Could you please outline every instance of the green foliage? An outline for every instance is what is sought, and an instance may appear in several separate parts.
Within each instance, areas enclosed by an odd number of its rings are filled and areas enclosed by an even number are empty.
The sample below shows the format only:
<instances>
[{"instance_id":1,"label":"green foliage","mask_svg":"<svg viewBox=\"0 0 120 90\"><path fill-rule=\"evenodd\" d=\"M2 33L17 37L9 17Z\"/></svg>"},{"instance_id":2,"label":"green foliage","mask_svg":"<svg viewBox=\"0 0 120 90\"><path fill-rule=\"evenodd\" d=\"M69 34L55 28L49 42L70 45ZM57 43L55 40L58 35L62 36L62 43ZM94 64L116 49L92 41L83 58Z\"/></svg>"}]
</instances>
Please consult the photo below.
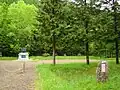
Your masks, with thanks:
<instances>
[{"instance_id":1,"label":"green foliage","mask_svg":"<svg viewBox=\"0 0 120 90\"><path fill-rule=\"evenodd\" d=\"M51 55L49 53L45 53L41 56L47 57Z\"/></svg>"},{"instance_id":2,"label":"green foliage","mask_svg":"<svg viewBox=\"0 0 120 90\"><path fill-rule=\"evenodd\" d=\"M32 38L32 32L37 28L33 25L37 23L36 19L35 18L37 14L37 12L36 14L37 8L33 5L28 5L24 3L24 1L20 0L22 1L16 2L18 3L14 3L10 5L9 5L5 3L1 4L1 7L0 11L1 9L0 13L1 11L0 20L0 44L1 42L0 46L2 49L3 55L9 55L11 54L7 54L9 53L18 53L19 52L21 47L27 47L29 51L29 46L31 42ZM7 52L9 52L7 53L6 52Z\"/></svg>"},{"instance_id":3,"label":"green foliage","mask_svg":"<svg viewBox=\"0 0 120 90\"><path fill-rule=\"evenodd\" d=\"M24 0L25 3L29 4L33 4L37 5L38 1L39 0ZM17 2L21 0L0 0L0 2L10 4L14 2Z\"/></svg>"},{"instance_id":4,"label":"green foliage","mask_svg":"<svg viewBox=\"0 0 120 90\"><path fill-rule=\"evenodd\" d=\"M56 55L73 55L77 56L78 54L85 55L85 51L86 47L85 46L86 42L89 42L89 54L92 55L96 55L110 57L114 57L115 55L115 47L114 42L116 37L119 37L119 35L116 35L114 31L113 18L114 13L108 10L100 10L99 5L94 5L96 1L91 0L91 2L86 4L85 3L84 1L78 0L74 0L78 2L77 3L73 2L70 2L70 0L42 0L38 1L30 0L1 0L0 7L0 51L3 52L3 55L14 56L12 55L17 55L20 50L20 48L25 47L27 48L27 51L29 51L31 56L32 55L41 55L45 53L50 53L48 54L52 55L52 51L53 37L51 36L55 35L56 41ZM117 11L118 30L118 34L119 32L119 13ZM88 25L85 29L85 24L87 21ZM86 28L88 31L88 33L86 33ZM37 3L36 2L38 3L34 5L33 3Z\"/></svg>"}]
</instances>

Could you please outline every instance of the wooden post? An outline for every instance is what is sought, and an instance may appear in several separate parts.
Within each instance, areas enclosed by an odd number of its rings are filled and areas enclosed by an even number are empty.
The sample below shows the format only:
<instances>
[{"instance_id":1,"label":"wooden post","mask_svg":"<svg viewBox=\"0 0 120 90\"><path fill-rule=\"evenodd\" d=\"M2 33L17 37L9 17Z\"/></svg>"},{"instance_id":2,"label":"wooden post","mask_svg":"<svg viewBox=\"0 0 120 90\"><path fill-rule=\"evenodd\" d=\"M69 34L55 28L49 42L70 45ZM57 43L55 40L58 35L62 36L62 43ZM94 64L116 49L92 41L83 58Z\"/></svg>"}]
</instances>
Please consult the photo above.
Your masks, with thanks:
<instances>
[{"instance_id":1,"label":"wooden post","mask_svg":"<svg viewBox=\"0 0 120 90\"><path fill-rule=\"evenodd\" d=\"M23 62L23 73L25 73L25 64L26 64L24 60Z\"/></svg>"}]
</instances>

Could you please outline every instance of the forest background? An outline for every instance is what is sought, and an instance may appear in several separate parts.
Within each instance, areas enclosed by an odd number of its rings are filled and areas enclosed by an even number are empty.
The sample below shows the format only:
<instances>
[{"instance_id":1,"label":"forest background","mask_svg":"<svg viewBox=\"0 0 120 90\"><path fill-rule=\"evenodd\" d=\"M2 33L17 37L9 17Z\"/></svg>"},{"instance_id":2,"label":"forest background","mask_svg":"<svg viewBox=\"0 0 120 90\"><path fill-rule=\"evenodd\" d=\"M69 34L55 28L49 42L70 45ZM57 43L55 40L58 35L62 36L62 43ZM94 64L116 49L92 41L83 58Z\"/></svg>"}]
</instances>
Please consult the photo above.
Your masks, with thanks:
<instances>
[{"instance_id":1,"label":"forest background","mask_svg":"<svg viewBox=\"0 0 120 90\"><path fill-rule=\"evenodd\" d=\"M81 0L75 0L76 2L68 0L54 0L57 1L51 0L39 0L41 1L35 0L0 0L0 53L1 51L3 56L18 56L18 54L21 50L21 48L27 48L27 51L33 56L44 55L52 55L53 49L53 35L55 36L56 48L56 55L63 56L63 55L72 56L77 56L86 55L86 43L88 43L89 49L89 55L93 56L99 56L114 57L116 52L115 49L115 41L117 37L119 43L120 35L120 27L119 29L120 19L119 8L117 10L117 34L114 30L114 12L111 10L113 9L105 8L101 10L101 5L105 2L97 3L98 2L92 0L88 2L85 3ZM117 1L115 5L119 7L119 2L118 4Z\"/></svg>"}]
</instances>

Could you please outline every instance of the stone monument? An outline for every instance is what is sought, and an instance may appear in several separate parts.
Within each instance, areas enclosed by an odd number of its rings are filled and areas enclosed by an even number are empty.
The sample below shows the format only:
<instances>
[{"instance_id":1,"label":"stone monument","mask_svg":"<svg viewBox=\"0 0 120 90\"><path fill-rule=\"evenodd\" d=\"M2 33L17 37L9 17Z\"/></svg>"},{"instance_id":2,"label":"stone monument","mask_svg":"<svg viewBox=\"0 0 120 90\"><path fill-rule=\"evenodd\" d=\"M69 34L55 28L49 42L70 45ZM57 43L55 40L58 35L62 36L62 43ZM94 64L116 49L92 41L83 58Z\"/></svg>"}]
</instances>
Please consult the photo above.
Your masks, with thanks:
<instances>
[{"instance_id":1,"label":"stone monument","mask_svg":"<svg viewBox=\"0 0 120 90\"><path fill-rule=\"evenodd\" d=\"M108 78L108 63L105 61L101 61L98 65L97 69L96 70L97 82L106 82Z\"/></svg>"},{"instance_id":2,"label":"stone monument","mask_svg":"<svg viewBox=\"0 0 120 90\"><path fill-rule=\"evenodd\" d=\"M21 61L25 61L29 60L29 55L27 51L26 53L26 48L22 48L20 53L18 55L18 60Z\"/></svg>"}]
</instances>

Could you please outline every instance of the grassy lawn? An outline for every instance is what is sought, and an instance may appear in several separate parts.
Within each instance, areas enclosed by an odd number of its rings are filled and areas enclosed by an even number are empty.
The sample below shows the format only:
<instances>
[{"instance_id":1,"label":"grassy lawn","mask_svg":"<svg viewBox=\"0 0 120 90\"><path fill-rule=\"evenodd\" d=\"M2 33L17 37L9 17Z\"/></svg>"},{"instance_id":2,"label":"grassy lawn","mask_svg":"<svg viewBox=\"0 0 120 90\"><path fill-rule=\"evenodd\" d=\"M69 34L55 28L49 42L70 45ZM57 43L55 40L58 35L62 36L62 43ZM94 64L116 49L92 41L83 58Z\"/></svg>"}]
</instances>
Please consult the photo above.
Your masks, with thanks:
<instances>
[{"instance_id":1,"label":"grassy lawn","mask_svg":"<svg viewBox=\"0 0 120 90\"><path fill-rule=\"evenodd\" d=\"M59 60L84 60L87 58L84 56L56 56L56 59ZM54 58L51 56L46 57L44 56L30 56L30 59L34 61L45 60L51 60ZM106 60L115 60L115 58L101 58L97 56L90 56L90 59L95 60L105 59ZM18 57L0 57L0 60L17 60Z\"/></svg>"},{"instance_id":2,"label":"grassy lawn","mask_svg":"<svg viewBox=\"0 0 120 90\"><path fill-rule=\"evenodd\" d=\"M115 63L110 62L109 65L109 80L105 83L97 83L96 80L96 69L97 63L91 63L90 65L82 64L84 63L74 64L59 64L55 66L51 65L38 65L37 68L38 78L36 86L36 90L120 90L120 65L116 65ZM40 89L41 88L43 89Z\"/></svg>"},{"instance_id":3,"label":"grassy lawn","mask_svg":"<svg viewBox=\"0 0 120 90\"><path fill-rule=\"evenodd\" d=\"M87 58L84 56L56 56L56 59L59 60L85 60ZM54 58L51 56L46 57L42 56L31 56L30 58L33 60L52 60ZM90 56L90 59L99 60L100 60L100 57L96 56Z\"/></svg>"},{"instance_id":4,"label":"grassy lawn","mask_svg":"<svg viewBox=\"0 0 120 90\"><path fill-rule=\"evenodd\" d=\"M17 57L0 57L0 60L17 60Z\"/></svg>"}]
</instances>

